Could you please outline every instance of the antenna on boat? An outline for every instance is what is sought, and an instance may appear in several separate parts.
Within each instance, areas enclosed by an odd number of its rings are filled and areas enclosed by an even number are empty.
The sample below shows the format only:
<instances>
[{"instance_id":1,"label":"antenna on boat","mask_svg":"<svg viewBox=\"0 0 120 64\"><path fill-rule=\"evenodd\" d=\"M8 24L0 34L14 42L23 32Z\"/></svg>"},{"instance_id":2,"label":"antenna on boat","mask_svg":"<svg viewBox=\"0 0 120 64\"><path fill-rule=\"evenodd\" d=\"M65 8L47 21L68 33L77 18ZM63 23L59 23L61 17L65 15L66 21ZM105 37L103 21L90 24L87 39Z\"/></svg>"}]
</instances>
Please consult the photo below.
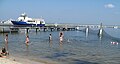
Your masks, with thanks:
<instances>
[{"instance_id":1,"label":"antenna on boat","mask_svg":"<svg viewBox=\"0 0 120 64\"><path fill-rule=\"evenodd\" d=\"M21 17L25 18L24 19L25 21L26 16L27 16L25 12L21 14Z\"/></svg>"}]
</instances>

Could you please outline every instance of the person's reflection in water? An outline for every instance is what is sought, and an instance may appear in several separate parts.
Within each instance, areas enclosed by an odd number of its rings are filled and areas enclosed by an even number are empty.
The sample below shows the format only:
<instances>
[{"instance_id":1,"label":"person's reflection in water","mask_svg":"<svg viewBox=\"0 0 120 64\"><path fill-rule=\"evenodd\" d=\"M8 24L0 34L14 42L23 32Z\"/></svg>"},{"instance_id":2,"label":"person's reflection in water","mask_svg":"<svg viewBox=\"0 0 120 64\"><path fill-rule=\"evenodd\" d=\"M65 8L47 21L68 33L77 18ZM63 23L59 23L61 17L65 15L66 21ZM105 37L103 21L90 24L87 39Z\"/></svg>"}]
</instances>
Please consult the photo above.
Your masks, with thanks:
<instances>
[{"instance_id":1,"label":"person's reflection in water","mask_svg":"<svg viewBox=\"0 0 120 64\"><path fill-rule=\"evenodd\" d=\"M51 49L52 47L52 41L49 41L49 45Z\"/></svg>"},{"instance_id":2,"label":"person's reflection in water","mask_svg":"<svg viewBox=\"0 0 120 64\"><path fill-rule=\"evenodd\" d=\"M30 55L29 54L29 47L30 46L26 45L26 56Z\"/></svg>"},{"instance_id":3,"label":"person's reflection in water","mask_svg":"<svg viewBox=\"0 0 120 64\"><path fill-rule=\"evenodd\" d=\"M63 50L63 43L61 42L60 41L59 46L60 50Z\"/></svg>"},{"instance_id":4,"label":"person's reflection in water","mask_svg":"<svg viewBox=\"0 0 120 64\"><path fill-rule=\"evenodd\" d=\"M26 48L26 56L28 56L29 52L29 44L30 46L29 36L30 35L26 34L26 42L25 40Z\"/></svg>"}]
</instances>

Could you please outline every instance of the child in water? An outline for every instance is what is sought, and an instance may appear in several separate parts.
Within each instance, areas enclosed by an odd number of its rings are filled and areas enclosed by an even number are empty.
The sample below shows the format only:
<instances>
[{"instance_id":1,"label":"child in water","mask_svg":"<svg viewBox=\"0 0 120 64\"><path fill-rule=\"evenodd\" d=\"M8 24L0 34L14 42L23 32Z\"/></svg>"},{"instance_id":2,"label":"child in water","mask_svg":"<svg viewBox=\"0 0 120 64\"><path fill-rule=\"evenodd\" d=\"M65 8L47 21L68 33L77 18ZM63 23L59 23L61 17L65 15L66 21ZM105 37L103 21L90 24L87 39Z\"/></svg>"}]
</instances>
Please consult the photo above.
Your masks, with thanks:
<instances>
[{"instance_id":1,"label":"child in water","mask_svg":"<svg viewBox=\"0 0 120 64\"><path fill-rule=\"evenodd\" d=\"M27 46L29 43L29 36L27 34L26 39L26 41L25 42Z\"/></svg>"},{"instance_id":2,"label":"child in water","mask_svg":"<svg viewBox=\"0 0 120 64\"><path fill-rule=\"evenodd\" d=\"M49 37L49 41L53 40L52 39L52 35L50 33Z\"/></svg>"}]
</instances>

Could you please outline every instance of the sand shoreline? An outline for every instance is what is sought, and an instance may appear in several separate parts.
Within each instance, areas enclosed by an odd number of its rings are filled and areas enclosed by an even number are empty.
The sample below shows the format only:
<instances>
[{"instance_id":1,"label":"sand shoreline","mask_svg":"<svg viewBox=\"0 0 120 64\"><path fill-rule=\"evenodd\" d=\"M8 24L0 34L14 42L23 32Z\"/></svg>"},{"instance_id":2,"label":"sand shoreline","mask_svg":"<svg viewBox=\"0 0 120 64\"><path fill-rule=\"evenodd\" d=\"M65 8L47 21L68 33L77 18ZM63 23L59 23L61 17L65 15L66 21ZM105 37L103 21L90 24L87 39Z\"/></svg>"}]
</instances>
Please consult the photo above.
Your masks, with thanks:
<instances>
[{"instance_id":1,"label":"sand shoreline","mask_svg":"<svg viewBox=\"0 0 120 64\"><path fill-rule=\"evenodd\" d=\"M0 58L0 64L22 64L22 63L14 61L15 60L11 60L7 58Z\"/></svg>"},{"instance_id":2,"label":"sand shoreline","mask_svg":"<svg viewBox=\"0 0 120 64\"><path fill-rule=\"evenodd\" d=\"M26 59L20 60L17 58L7 58L9 57L4 58L0 57L0 64L46 64L41 62L37 62L31 61ZM23 60L24 60L24 61L23 62Z\"/></svg>"},{"instance_id":3,"label":"sand shoreline","mask_svg":"<svg viewBox=\"0 0 120 64\"><path fill-rule=\"evenodd\" d=\"M59 64L57 62L49 60L43 58L39 58L37 61L36 58L30 59L25 58L20 56L21 57L17 56L14 56L10 55L4 58L0 57L0 64Z\"/></svg>"}]
</instances>

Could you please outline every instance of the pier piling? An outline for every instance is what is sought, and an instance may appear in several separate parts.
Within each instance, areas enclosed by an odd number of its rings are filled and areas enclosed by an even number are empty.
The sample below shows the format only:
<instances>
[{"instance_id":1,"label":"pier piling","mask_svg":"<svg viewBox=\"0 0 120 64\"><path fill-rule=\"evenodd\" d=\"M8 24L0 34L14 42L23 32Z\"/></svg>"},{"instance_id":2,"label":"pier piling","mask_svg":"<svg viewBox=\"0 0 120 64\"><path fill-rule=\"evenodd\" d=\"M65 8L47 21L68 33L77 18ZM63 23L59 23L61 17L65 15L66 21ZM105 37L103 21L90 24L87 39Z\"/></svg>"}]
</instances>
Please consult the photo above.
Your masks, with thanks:
<instances>
[{"instance_id":1,"label":"pier piling","mask_svg":"<svg viewBox=\"0 0 120 64\"><path fill-rule=\"evenodd\" d=\"M103 32L103 27L101 22L99 32L98 34L100 38L102 38Z\"/></svg>"},{"instance_id":2,"label":"pier piling","mask_svg":"<svg viewBox=\"0 0 120 64\"><path fill-rule=\"evenodd\" d=\"M26 33L29 33L29 28L26 28Z\"/></svg>"},{"instance_id":3,"label":"pier piling","mask_svg":"<svg viewBox=\"0 0 120 64\"><path fill-rule=\"evenodd\" d=\"M86 29L86 38L88 36L89 32L89 26L87 26Z\"/></svg>"}]
</instances>

